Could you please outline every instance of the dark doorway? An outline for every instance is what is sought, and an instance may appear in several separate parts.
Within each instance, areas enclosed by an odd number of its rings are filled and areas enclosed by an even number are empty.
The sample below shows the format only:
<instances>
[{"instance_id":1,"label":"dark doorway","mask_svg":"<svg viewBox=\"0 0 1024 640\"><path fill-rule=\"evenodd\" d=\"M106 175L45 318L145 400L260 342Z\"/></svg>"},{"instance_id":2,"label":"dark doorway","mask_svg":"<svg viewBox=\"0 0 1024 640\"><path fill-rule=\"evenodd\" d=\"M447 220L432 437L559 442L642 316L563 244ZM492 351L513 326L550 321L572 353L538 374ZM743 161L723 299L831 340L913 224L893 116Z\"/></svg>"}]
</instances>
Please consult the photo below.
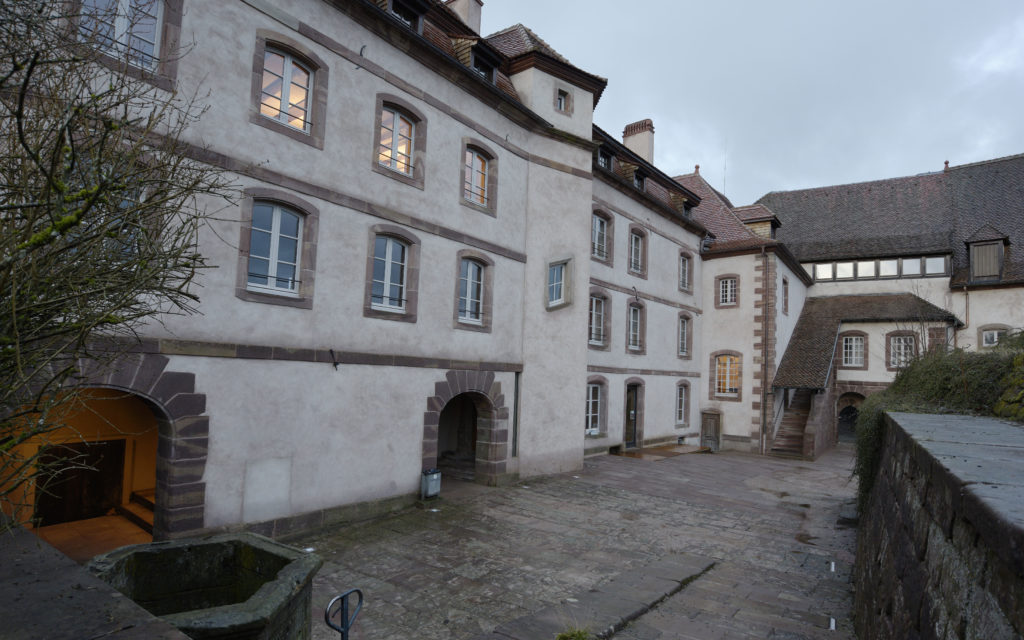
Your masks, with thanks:
<instances>
[{"instance_id":1,"label":"dark doorway","mask_svg":"<svg viewBox=\"0 0 1024 640\"><path fill-rule=\"evenodd\" d=\"M121 504L123 484L125 453L125 439L81 443L70 443L46 447L40 452L39 461L41 490L37 487L35 513L39 527L106 515Z\"/></svg>"},{"instance_id":2,"label":"dark doorway","mask_svg":"<svg viewBox=\"0 0 1024 640\"><path fill-rule=\"evenodd\" d=\"M438 440L438 467L447 477L469 480L474 479L476 457L477 413L475 403L468 395L462 394L451 399L444 407L439 415Z\"/></svg>"},{"instance_id":3,"label":"dark doorway","mask_svg":"<svg viewBox=\"0 0 1024 640\"><path fill-rule=\"evenodd\" d=\"M701 446L709 448L712 451L718 451L720 446L721 424L721 416L717 413L703 412L701 415Z\"/></svg>"},{"instance_id":4,"label":"dark doorway","mask_svg":"<svg viewBox=\"0 0 1024 640\"><path fill-rule=\"evenodd\" d=\"M838 437L840 442L850 442L855 441L855 426L859 415L859 411L857 407L851 405L844 408L839 412L838 419Z\"/></svg>"},{"instance_id":5,"label":"dark doorway","mask_svg":"<svg viewBox=\"0 0 1024 640\"><path fill-rule=\"evenodd\" d=\"M635 384L629 384L626 389L625 425L624 434L624 446L627 448L633 448L637 446L638 418L638 395L639 385Z\"/></svg>"}]
</instances>

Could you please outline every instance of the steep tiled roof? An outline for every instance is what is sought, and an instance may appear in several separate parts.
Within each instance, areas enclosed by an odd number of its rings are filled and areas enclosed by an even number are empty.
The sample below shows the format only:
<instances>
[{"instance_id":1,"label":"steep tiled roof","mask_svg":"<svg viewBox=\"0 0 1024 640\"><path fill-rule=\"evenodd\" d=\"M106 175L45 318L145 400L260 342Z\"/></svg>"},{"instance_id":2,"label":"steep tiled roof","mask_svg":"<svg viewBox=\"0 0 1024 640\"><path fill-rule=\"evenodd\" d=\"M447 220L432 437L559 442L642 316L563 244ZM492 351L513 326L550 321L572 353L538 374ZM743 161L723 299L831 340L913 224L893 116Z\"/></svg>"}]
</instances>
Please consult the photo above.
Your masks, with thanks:
<instances>
[{"instance_id":1,"label":"steep tiled roof","mask_svg":"<svg viewBox=\"0 0 1024 640\"><path fill-rule=\"evenodd\" d=\"M520 23L490 35L486 39L506 56L512 58L532 52L540 52L553 58L564 64L572 66L571 62L555 50L531 30Z\"/></svg>"},{"instance_id":2,"label":"steep tiled roof","mask_svg":"<svg viewBox=\"0 0 1024 640\"><path fill-rule=\"evenodd\" d=\"M785 353L781 360L772 384L777 387L821 389L826 387L832 368L836 342L841 322L959 322L954 315L912 294L876 294L821 297L807 299Z\"/></svg>"},{"instance_id":3,"label":"steep tiled roof","mask_svg":"<svg viewBox=\"0 0 1024 640\"><path fill-rule=\"evenodd\" d=\"M783 224L776 236L802 261L940 253L953 253L952 286L966 282L968 265L967 243L986 225L1005 235L1011 244L1024 244L1024 154L971 164L951 167L945 171L923 175L795 191L769 193L757 201L773 210ZM1014 252L1005 266L1002 282L1024 283L1024 256Z\"/></svg>"},{"instance_id":4,"label":"steep tiled roof","mask_svg":"<svg viewBox=\"0 0 1024 640\"><path fill-rule=\"evenodd\" d=\"M1007 239L1007 234L1004 233L996 229L990 225L987 224L982 226L964 241L968 243L997 241Z\"/></svg>"},{"instance_id":5,"label":"steep tiled roof","mask_svg":"<svg viewBox=\"0 0 1024 640\"><path fill-rule=\"evenodd\" d=\"M775 214L765 206L760 204L753 204L740 207L734 207L733 212L743 223L752 222L767 221L775 218Z\"/></svg>"},{"instance_id":6,"label":"steep tiled roof","mask_svg":"<svg viewBox=\"0 0 1024 640\"><path fill-rule=\"evenodd\" d=\"M736 215L725 197L716 190L698 173L675 176L674 180L701 197L701 204L693 209L693 216L715 236L711 251L727 251L764 246L770 242L750 231Z\"/></svg>"}]
</instances>

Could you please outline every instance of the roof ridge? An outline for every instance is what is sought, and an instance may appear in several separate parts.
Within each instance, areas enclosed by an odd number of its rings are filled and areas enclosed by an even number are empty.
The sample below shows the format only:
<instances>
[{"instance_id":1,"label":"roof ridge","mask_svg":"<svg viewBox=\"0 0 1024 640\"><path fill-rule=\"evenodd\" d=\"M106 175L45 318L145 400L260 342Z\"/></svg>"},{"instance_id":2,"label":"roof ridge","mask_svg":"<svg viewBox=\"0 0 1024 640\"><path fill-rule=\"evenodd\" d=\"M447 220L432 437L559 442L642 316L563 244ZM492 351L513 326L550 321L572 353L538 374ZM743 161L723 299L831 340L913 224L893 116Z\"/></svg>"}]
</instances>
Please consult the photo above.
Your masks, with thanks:
<instances>
[{"instance_id":1,"label":"roof ridge","mask_svg":"<svg viewBox=\"0 0 1024 640\"><path fill-rule=\"evenodd\" d=\"M757 200L754 204L758 204L770 195L775 194L782 194L819 191L878 183L878 184L911 179L923 179L943 175L947 172L941 171L886 178L868 180L798 189L770 191Z\"/></svg>"},{"instance_id":2,"label":"roof ridge","mask_svg":"<svg viewBox=\"0 0 1024 640\"><path fill-rule=\"evenodd\" d=\"M950 166L950 171L960 169L1001 162L1018 159L1024 159L1024 153L1020 153L1011 155L968 163Z\"/></svg>"}]
</instances>

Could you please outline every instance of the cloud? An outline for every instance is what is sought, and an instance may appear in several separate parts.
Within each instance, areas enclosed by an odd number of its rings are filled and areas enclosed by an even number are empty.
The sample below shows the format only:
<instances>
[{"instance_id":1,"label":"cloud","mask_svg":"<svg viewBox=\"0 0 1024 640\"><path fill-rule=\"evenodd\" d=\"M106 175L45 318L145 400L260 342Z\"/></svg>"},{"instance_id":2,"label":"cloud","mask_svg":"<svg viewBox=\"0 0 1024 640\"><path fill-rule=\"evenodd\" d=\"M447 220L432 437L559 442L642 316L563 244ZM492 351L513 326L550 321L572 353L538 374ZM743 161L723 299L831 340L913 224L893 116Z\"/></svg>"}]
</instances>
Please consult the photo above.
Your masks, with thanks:
<instances>
[{"instance_id":1,"label":"cloud","mask_svg":"<svg viewBox=\"0 0 1024 640\"><path fill-rule=\"evenodd\" d=\"M958 61L958 65L963 73L977 81L985 80L988 76L1011 75L1024 71L1024 16L1009 24L1004 26L991 36L983 40L976 49Z\"/></svg>"}]
</instances>

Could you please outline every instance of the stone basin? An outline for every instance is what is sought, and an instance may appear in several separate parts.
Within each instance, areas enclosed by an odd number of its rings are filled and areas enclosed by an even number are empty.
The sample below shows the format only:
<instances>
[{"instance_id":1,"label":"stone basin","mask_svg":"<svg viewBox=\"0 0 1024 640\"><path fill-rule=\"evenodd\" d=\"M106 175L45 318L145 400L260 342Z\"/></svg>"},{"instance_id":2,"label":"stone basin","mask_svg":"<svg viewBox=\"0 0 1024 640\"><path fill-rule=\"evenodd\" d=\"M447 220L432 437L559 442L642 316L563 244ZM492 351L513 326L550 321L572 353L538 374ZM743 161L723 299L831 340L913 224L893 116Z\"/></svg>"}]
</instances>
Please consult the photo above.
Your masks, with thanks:
<instances>
[{"instance_id":1,"label":"stone basin","mask_svg":"<svg viewBox=\"0 0 1024 640\"><path fill-rule=\"evenodd\" d=\"M173 625L193 639L268 640L310 638L312 578L323 563L319 557L255 534L237 533L128 546L96 557L87 565L90 571L144 608Z\"/></svg>"}]
</instances>

